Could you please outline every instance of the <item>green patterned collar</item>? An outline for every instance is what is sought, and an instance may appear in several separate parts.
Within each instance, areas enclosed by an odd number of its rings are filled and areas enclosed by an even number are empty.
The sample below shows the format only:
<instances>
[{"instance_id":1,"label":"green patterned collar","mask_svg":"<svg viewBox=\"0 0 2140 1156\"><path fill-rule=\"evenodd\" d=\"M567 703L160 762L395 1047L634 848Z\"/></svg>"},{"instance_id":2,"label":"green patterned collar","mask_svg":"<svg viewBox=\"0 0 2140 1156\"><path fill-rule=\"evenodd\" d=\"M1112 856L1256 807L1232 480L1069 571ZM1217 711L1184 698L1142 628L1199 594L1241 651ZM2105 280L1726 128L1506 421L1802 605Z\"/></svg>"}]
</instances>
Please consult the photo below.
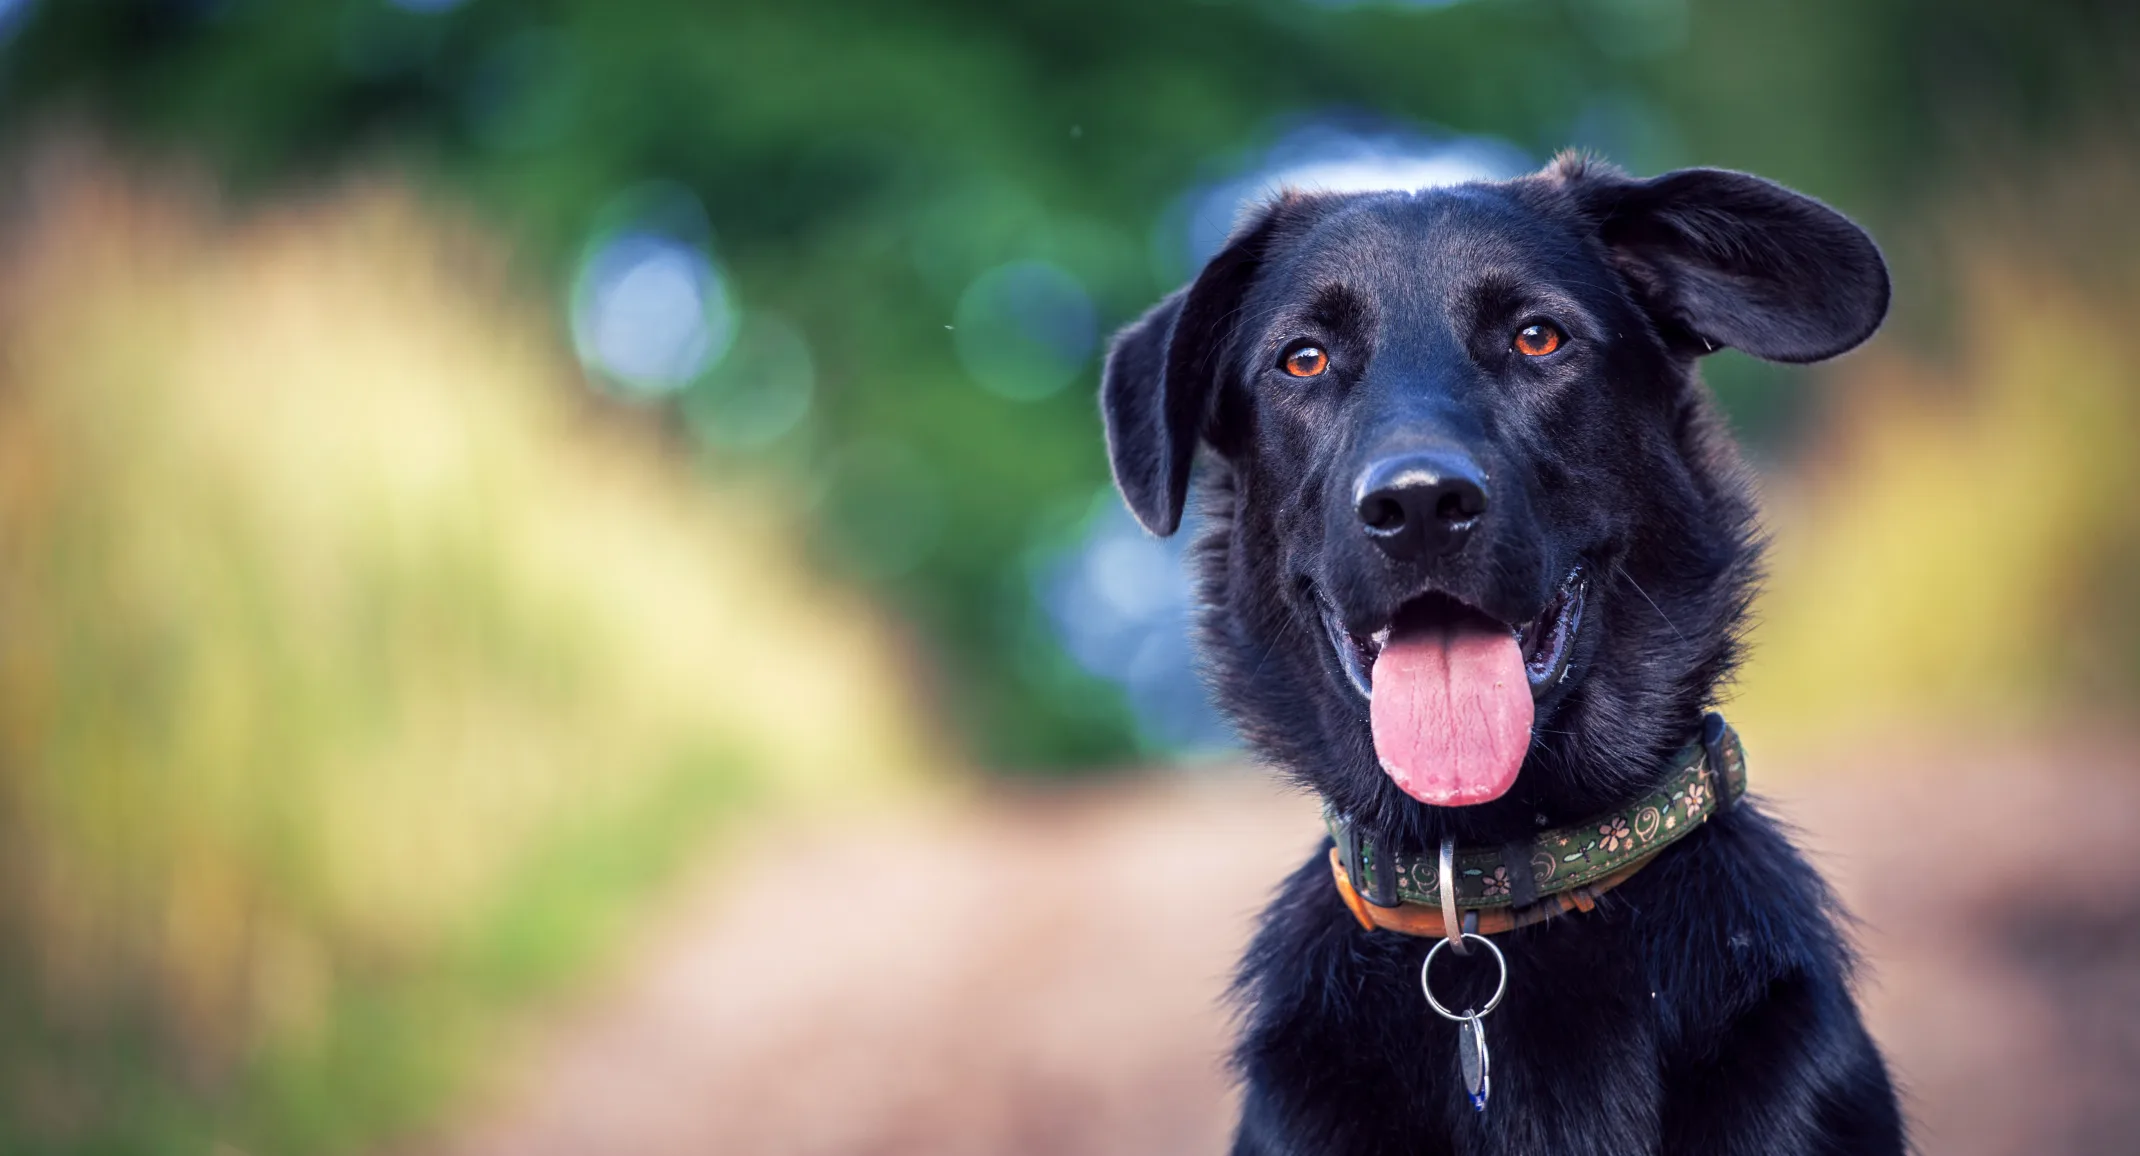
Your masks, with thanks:
<instances>
[{"instance_id":1,"label":"green patterned collar","mask_svg":"<svg viewBox=\"0 0 2140 1156\"><path fill-rule=\"evenodd\" d=\"M1566 827L1547 830L1505 846L1458 846L1453 860L1457 907L1465 911L1501 907L1526 908L1539 899L1593 883L1645 859L1697 828L1713 814L1729 810L1746 791L1746 766L1738 736L1717 713L1705 716L1700 736L1675 756L1671 770L1654 790L1624 807ZM1406 904L1439 905L1437 851L1401 852L1386 857L1344 819L1326 809L1325 820L1336 842L1343 869L1367 902L1383 908Z\"/></svg>"}]
</instances>

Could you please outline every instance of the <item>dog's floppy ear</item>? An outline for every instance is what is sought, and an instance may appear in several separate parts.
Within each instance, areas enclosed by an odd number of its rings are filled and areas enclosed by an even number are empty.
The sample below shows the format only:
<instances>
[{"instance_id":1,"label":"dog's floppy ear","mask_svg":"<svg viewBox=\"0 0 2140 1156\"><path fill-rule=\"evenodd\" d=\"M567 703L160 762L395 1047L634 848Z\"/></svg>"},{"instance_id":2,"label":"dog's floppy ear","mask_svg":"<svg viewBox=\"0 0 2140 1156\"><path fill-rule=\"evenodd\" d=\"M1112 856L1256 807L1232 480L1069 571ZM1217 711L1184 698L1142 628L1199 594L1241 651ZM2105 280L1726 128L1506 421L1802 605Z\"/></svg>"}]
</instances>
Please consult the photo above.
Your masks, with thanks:
<instances>
[{"instance_id":1,"label":"dog's floppy ear","mask_svg":"<svg viewBox=\"0 0 2140 1156\"><path fill-rule=\"evenodd\" d=\"M1599 234L1660 321L1679 328L1706 350L1725 345L1770 361L1804 363L1840 355L1868 338L1884 318L1890 295L1889 275L1879 249L1862 229L1823 203L1763 179L1729 170L1683 169L1642 181L1589 169L1578 162L1562 162L1561 174L1595 217Z\"/></svg>"},{"instance_id":2,"label":"dog's floppy ear","mask_svg":"<svg viewBox=\"0 0 2140 1156\"><path fill-rule=\"evenodd\" d=\"M1099 396L1114 479L1131 511L1149 532L1166 537L1179 527L1195 450L1213 410L1223 358L1240 305L1279 219L1298 200L1289 196L1268 205L1251 216L1189 286L1173 293L1116 335L1107 358Z\"/></svg>"}]
</instances>

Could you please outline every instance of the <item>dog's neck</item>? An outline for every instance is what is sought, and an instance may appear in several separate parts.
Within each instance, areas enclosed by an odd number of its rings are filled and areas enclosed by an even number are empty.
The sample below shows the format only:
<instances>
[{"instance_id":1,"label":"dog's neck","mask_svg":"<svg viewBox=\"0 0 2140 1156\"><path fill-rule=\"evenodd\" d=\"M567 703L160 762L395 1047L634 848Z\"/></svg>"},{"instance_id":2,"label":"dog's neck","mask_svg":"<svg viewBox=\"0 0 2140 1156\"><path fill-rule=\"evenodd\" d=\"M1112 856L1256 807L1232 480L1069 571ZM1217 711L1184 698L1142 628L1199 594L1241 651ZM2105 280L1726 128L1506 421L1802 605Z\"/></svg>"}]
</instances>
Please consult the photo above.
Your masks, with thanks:
<instances>
[{"instance_id":1,"label":"dog's neck","mask_svg":"<svg viewBox=\"0 0 2140 1156\"><path fill-rule=\"evenodd\" d=\"M1473 910L1527 910L1543 898L1596 885L1601 880L1620 878L1715 815L1730 810L1746 789L1745 757L1738 739L1719 714L1706 715L1699 734L1681 750L1652 789L1622 805L1565 826L1544 829L1501 844L1454 845L1449 868L1455 908ZM1397 841L1379 841L1360 824L1326 805L1326 818L1336 845L1334 869L1341 891L1352 890L1367 904L1379 908L1442 904L1439 848L1410 848Z\"/></svg>"}]
</instances>

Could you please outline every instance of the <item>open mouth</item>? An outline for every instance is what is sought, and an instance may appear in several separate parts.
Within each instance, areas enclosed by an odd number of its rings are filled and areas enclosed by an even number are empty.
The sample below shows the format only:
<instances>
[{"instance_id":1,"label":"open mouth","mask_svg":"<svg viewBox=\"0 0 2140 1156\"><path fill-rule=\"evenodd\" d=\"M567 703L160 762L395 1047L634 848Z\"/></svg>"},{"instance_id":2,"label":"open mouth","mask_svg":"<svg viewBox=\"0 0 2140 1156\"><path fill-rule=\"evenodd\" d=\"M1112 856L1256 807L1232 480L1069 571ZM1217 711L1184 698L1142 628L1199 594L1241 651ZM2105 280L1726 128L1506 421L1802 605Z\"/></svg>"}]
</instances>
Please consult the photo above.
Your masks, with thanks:
<instances>
[{"instance_id":1,"label":"open mouth","mask_svg":"<svg viewBox=\"0 0 2140 1156\"><path fill-rule=\"evenodd\" d=\"M1398 622L1439 618L1454 619L1471 618L1483 623L1493 623L1514 636L1523 659L1524 674L1534 700L1541 698L1567 677L1575 638L1580 628L1588 578L1579 564L1563 579L1551 601L1536 618L1519 626L1509 626L1446 594L1434 591L1406 603L1391 621L1369 636L1350 633L1340 625L1336 612L1326 605L1323 616L1340 664L1351 684L1364 697L1372 697L1374 667Z\"/></svg>"},{"instance_id":2,"label":"open mouth","mask_svg":"<svg viewBox=\"0 0 2140 1156\"><path fill-rule=\"evenodd\" d=\"M1536 702L1566 678L1588 588L1579 565L1565 578L1546 607L1529 622L1512 626L1445 593L1431 592L1403 603L1385 626L1365 637L1344 630L1334 612L1325 611L1326 623L1340 663L1355 688L1368 699L1375 751L1383 769L1400 789L1420 801L1439 806L1473 805L1496 799L1512 788L1528 751Z\"/></svg>"}]
</instances>

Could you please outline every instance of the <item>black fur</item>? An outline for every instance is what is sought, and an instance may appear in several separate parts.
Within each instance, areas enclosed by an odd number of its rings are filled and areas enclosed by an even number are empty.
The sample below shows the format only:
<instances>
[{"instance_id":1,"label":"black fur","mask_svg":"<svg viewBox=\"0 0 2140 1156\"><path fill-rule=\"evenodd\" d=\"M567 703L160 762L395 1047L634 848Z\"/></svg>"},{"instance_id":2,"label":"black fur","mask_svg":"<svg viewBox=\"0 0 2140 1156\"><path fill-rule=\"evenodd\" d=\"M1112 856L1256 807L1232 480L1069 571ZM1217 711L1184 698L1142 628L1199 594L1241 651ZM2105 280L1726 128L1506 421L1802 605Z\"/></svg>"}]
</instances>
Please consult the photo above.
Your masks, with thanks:
<instances>
[{"instance_id":1,"label":"black fur","mask_svg":"<svg viewBox=\"0 0 2140 1156\"><path fill-rule=\"evenodd\" d=\"M1566 157L1531 178L1410 194L1289 195L1259 210L1194 282L1117 337L1101 391L1112 465L1132 511L1154 533L1172 533L1182 515L1193 458L1200 454L1202 649L1216 695L1256 750L1386 841L1424 850L1446 834L1495 845L1622 804L1655 782L1732 669L1760 558L1750 480L1693 365L1699 355L1728 344L1770 360L1811 361L1845 352L1873 333L1888 305L1886 266L1863 231L1819 203L1746 174L1691 169L1644 181ZM1428 942L1360 928L1336 896L1322 850L1280 888L1238 976L1245 1026L1235 1059L1247 1089L1236 1153L1891 1153L1904 1144L1894 1092L1851 998L1843 916L1819 878L1756 806L1742 806L1673 846L1596 909L1503 936L1510 994L1487 1022L1495 1085L1489 1110L1474 1114L1458 1087L1454 1029L1425 1008L1416 978ZM1542 692L1524 768L1506 796L1475 807L1433 808L1404 795L1378 767L1362 695L1348 682L1325 618L1364 636L1430 590L1513 625L1539 618L1578 565L1589 590L1566 678ZM1422 445L1464 454L1491 479L1492 504L1460 551L1416 565L1384 555L1361 533L1351 482L1368 459ZM1509 346L1516 328L1541 319L1567 333L1558 353L1530 359ZM1285 376L1278 363L1303 339L1328 350L1330 369L1312 380ZM1451 969L1455 999L1488 978Z\"/></svg>"}]
</instances>

